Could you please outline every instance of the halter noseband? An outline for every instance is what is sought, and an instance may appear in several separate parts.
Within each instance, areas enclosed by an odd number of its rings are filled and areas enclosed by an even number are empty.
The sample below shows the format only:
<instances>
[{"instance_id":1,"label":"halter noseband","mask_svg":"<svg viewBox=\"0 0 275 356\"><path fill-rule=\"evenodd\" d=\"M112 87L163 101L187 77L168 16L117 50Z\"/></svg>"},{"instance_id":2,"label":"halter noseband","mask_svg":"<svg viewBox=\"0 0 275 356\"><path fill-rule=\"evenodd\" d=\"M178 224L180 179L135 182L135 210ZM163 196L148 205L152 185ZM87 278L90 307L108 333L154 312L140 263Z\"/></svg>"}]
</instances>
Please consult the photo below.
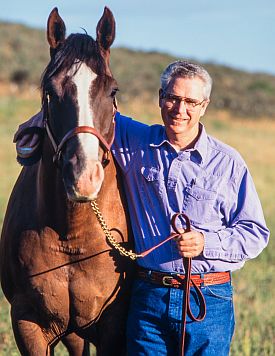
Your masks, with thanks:
<instances>
[{"instance_id":1,"label":"halter noseband","mask_svg":"<svg viewBox=\"0 0 275 356\"><path fill-rule=\"evenodd\" d=\"M50 128L47 121L46 120L45 125L46 131L54 150L53 162L58 162L60 159L63 147L71 138L81 133L88 133L93 135L97 137L104 152L104 156L103 163L107 164L109 160L109 155L112 143L113 143L113 138L110 144L108 143L107 142L99 132L97 132L95 128L88 126L82 126L76 127L67 132L59 144L56 144L56 142L53 136Z\"/></svg>"}]
</instances>

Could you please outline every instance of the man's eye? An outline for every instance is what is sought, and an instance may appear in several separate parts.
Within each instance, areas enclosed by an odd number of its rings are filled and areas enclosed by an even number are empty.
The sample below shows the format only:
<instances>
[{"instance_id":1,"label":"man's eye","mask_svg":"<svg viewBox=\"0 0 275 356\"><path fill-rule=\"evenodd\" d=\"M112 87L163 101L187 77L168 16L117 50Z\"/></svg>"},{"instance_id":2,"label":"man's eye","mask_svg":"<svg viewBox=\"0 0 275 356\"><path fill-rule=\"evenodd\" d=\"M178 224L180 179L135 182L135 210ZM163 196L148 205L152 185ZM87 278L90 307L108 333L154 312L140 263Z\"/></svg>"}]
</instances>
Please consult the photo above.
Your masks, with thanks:
<instances>
[{"instance_id":1,"label":"man's eye","mask_svg":"<svg viewBox=\"0 0 275 356\"><path fill-rule=\"evenodd\" d=\"M197 102L191 99L187 99L189 98L185 99L185 103L192 106L196 106L197 104Z\"/></svg>"},{"instance_id":2,"label":"man's eye","mask_svg":"<svg viewBox=\"0 0 275 356\"><path fill-rule=\"evenodd\" d=\"M178 98L172 95L167 95L167 97L166 97L168 100L174 104L178 101Z\"/></svg>"},{"instance_id":3,"label":"man's eye","mask_svg":"<svg viewBox=\"0 0 275 356\"><path fill-rule=\"evenodd\" d=\"M59 100L59 98L56 93L52 90L48 90L47 92L47 96L50 101Z\"/></svg>"}]
</instances>

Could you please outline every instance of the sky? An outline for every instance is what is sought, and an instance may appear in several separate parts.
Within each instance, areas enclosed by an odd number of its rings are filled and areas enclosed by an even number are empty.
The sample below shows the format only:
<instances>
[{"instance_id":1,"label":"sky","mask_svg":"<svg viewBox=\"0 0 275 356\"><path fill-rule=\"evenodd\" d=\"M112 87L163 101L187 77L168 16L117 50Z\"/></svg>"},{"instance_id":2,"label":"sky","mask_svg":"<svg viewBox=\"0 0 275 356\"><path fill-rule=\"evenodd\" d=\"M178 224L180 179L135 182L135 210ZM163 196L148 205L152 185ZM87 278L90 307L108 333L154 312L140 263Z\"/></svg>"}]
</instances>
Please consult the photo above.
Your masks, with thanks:
<instances>
[{"instance_id":1,"label":"sky","mask_svg":"<svg viewBox=\"0 0 275 356\"><path fill-rule=\"evenodd\" d=\"M113 47L123 46L134 49L148 51L155 50L173 55L179 58L187 58L205 62L212 62L252 72L263 72L275 74L275 0L196 0L192 1L180 0L127 0L79 0L75 1L61 0L43 0L9 0L1 4L0 21L18 22L34 27L45 29L49 13L54 7L58 7L59 13L65 22L68 34L72 32L82 32L84 27L94 38L96 25L103 12L104 6L108 6L113 13L116 20L116 39Z\"/></svg>"}]
</instances>

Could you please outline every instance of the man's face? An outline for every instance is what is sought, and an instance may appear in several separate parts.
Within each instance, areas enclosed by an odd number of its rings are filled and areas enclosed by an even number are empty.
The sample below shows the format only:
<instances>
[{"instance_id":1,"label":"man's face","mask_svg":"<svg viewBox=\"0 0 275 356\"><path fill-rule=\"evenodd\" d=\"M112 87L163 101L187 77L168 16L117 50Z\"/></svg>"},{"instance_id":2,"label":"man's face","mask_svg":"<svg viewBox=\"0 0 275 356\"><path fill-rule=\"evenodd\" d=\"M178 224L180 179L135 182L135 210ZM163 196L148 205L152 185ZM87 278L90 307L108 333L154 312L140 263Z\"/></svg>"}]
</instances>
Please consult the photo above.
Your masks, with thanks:
<instances>
[{"instance_id":1,"label":"man's face","mask_svg":"<svg viewBox=\"0 0 275 356\"><path fill-rule=\"evenodd\" d=\"M163 121L165 126L168 139L177 135L189 137L194 139L198 135L199 129L199 120L204 114L209 101L210 100L205 100L203 91L204 85L201 79L195 77L190 79L189 78L175 77L169 84L164 93L160 89L160 95L159 104ZM191 106L193 102L195 106ZM163 93L164 97L162 98Z\"/></svg>"}]
</instances>

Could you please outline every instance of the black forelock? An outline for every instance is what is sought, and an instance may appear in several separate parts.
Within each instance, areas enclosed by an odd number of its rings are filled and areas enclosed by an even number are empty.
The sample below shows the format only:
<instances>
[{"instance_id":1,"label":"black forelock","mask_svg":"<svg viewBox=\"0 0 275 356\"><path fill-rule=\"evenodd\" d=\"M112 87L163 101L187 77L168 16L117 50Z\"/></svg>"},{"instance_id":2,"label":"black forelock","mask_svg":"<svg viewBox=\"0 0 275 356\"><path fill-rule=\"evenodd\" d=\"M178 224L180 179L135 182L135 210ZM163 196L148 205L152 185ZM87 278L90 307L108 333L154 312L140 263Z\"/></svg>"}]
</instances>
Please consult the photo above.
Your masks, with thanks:
<instances>
[{"instance_id":1,"label":"black forelock","mask_svg":"<svg viewBox=\"0 0 275 356\"><path fill-rule=\"evenodd\" d=\"M67 39L54 51L50 61L43 74L42 73L41 85L42 93L45 93L48 85L52 77L57 74L62 70L69 70L76 61L79 61L79 63L86 63L95 73L100 74L105 73L106 69L105 62L102 56L98 45L96 41L90 36L86 34L78 34L70 34Z\"/></svg>"}]
</instances>

